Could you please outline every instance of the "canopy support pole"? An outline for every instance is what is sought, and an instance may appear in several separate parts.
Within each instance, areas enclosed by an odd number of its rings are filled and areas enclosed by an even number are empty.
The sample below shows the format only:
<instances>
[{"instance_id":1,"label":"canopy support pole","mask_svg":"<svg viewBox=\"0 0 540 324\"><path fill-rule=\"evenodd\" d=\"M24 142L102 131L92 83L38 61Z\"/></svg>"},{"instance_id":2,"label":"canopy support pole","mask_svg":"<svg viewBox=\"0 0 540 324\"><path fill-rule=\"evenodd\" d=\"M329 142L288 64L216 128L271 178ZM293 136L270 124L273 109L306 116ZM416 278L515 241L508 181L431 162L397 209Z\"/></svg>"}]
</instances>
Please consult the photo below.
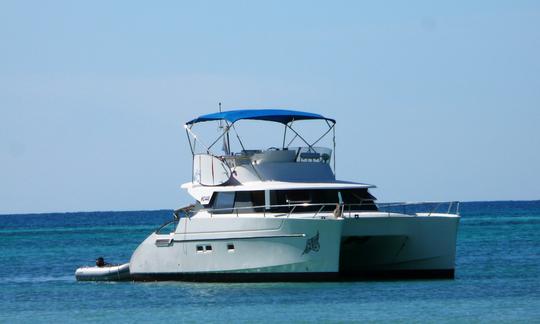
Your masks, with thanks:
<instances>
[{"instance_id":1,"label":"canopy support pole","mask_svg":"<svg viewBox=\"0 0 540 324\"><path fill-rule=\"evenodd\" d=\"M295 135L288 144L287 147L289 147L295 139L296 139L297 135Z\"/></svg>"},{"instance_id":2,"label":"canopy support pole","mask_svg":"<svg viewBox=\"0 0 540 324\"><path fill-rule=\"evenodd\" d=\"M227 126L226 139L226 146L227 150L226 154L228 155L232 155L231 154L230 138L229 135L230 126L228 122L229 121L225 121L225 122Z\"/></svg>"},{"instance_id":3,"label":"canopy support pole","mask_svg":"<svg viewBox=\"0 0 540 324\"><path fill-rule=\"evenodd\" d=\"M186 128L186 129L189 133L194 139L194 143L198 139L196 134L193 133L190 128ZM211 154L210 151L209 147L207 146L199 139L199 141L204 148L206 148L207 154Z\"/></svg>"},{"instance_id":4,"label":"canopy support pole","mask_svg":"<svg viewBox=\"0 0 540 324\"><path fill-rule=\"evenodd\" d=\"M315 141L312 145L313 147L316 144L330 132L333 128L335 124L331 126L328 123L329 128L326 132Z\"/></svg>"},{"instance_id":5,"label":"canopy support pole","mask_svg":"<svg viewBox=\"0 0 540 324\"><path fill-rule=\"evenodd\" d=\"M285 125L284 130L283 140L282 149L285 149L285 145L287 130L287 125Z\"/></svg>"},{"instance_id":6,"label":"canopy support pole","mask_svg":"<svg viewBox=\"0 0 540 324\"><path fill-rule=\"evenodd\" d=\"M191 154L192 152L192 170L191 174L192 178L192 184L194 181L194 150L192 146L191 139L189 135L189 133L187 129L189 127L186 125L185 124L186 134L189 143Z\"/></svg>"},{"instance_id":7,"label":"canopy support pole","mask_svg":"<svg viewBox=\"0 0 540 324\"><path fill-rule=\"evenodd\" d=\"M231 125L234 131L242 149L243 150L245 151L245 147L244 146L234 125L234 123L231 124Z\"/></svg>"},{"instance_id":8,"label":"canopy support pole","mask_svg":"<svg viewBox=\"0 0 540 324\"><path fill-rule=\"evenodd\" d=\"M336 149L335 132L335 123L332 128L333 132L333 153L334 157L333 162L334 172L334 176L336 176Z\"/></svg>"},{"instance_id":9,"label":"canopy support pole","mask_svg":"<svg viewBox=\"0 0 540 324\"><path fill-rule=\"evenodd\" d=\"M244 146L236 129L233 122L232 124L231 124L231 125L234 131L241 146L243 151L246 151ZM252 168L259 179L259 180L264 181L257 170L253 164L254 163L249 163Z\"/></svg>"},{"instance_id":10,"label":"canopy support pole","mask_svg":"<svg viewBox=\"0 0 540 324\"><path fill-rule=\"evenodd\" d=\"M213 142L212 143L208 148L209 149L210 149L221 139L229 132L229 126L227 126L229 125L225 126L225 131Z\"/></svg>"},{"instance_id":11,"label":"canopy support pole","mask_svg":"<svg viewBox=\"0 0 540 324\"><path fill-rule=\"evenodd\" d=\"M191 137L190 139L189 133L186 125L185 130L186 128L186 134L190 148L192 155L194 155L194 150L192 146Z\"/></svg>"},{"instance_id":12,"label":"canopy support pole","mask_svg":"<svg viewBox=\"0 0 540 324\"><path fill-rule=\"evenodd\" d=\"M312 145L311 145L297 132L290 126L288 125L286 125L289 129L295 133L297 137L298 136L307 146L308 144L309 149L312 150Z\"/></svg>"}]
</instances>

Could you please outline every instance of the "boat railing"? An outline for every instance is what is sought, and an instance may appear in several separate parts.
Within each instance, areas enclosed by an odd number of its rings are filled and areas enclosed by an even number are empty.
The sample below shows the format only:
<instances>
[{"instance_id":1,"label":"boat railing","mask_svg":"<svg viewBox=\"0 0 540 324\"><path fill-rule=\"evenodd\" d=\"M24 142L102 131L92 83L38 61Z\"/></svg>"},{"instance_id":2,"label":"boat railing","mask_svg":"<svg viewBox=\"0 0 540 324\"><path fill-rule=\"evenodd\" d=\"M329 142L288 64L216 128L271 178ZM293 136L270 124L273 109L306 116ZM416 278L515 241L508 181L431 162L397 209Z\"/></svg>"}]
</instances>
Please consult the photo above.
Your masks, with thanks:
<instances>
[{"instance_id":1,"label":"boat railing","mask_svg":"<svg viewBox=\"0 0 540 324\"><path fill-rule=\"evenodd\" d=\"M307 203L285 204L265 205L222 208L216 209L212 208L206 209L212 218L215 214L235 214L238 218L241 214L248 213L263 213L265 218L269 213L274 217L289 217L294 213L314 213L312 217L315 218L323 212L330 212L334 217L355 218L359 218L361 213L370 213L377 212L390 216L398 214L403 214L413 216L428 216L446 214L451 215L459 215L460 201L439 201L379 203L369 199L365 199L357 203Z\"/></svg>"},{"instance_id":2,"label":"boat railing","mask_svg":"<svg viewBox=\"0 0 540 324\"><path fill-rule=\"evenodd\" d=\"M157 234L168 234L175 231L176 228L178 224L178 220L177 219L173 219L166 222L155 230L154 232Z\"/></svg>"},{"instance_id":3,"label":"boat railing","mask_svg":"<svg viewBox=\"0 0 540 324\"><path fill-rule=\"evenodd\" d=\"M430 216L434 214L447 214L460 215L460 201L424 201L422 202L397 202L381 203L377 202L376 205L380 212L393 213L398 213L410 215L423 216Z\"/></svg>"},{"instance_id":4,"label":"boat railing","mask_svg":"<svg viewBox=\"0 0 540 324\"><path fill-rule=\"evenodd\" d=\"M177 209L173 211L173 219L167 221L156 229L154 232L157 234L168 234L174 232L181 218L186 217L190 217L197 211L196 205L189 205L184 207Z\"/></svg>"},{"instance_id":5,"label":"boat railing","mask_svg":"<svg viewBox=\"0 0 540 324\"><path fill-rule=\"evenodd\" d=\"M263 162L265 157L272 162L316 162L328 164L331 162L332 153L332 149L324 147L309 147L304 147L272 148L265 150L243 150L237 153L232 153L231 155L215 156L217 158L223 161L232 169L237 166L255 163L262 160ZM287 155L282 154L284 151L291 152L291 155Z\"/></svg>"}]
</instances>

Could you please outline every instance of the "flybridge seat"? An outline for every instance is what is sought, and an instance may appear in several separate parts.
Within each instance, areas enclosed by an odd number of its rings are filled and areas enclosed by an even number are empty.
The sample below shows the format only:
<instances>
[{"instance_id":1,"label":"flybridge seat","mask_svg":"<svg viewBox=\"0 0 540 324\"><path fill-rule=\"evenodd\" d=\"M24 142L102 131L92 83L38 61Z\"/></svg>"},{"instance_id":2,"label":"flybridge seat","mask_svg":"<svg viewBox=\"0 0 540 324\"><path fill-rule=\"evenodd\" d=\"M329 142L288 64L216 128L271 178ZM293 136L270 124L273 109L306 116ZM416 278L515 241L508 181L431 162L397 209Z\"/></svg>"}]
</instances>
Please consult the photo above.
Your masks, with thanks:
<instances>
[{"instance_id":1,"label":"flybridge seat","mask_svg":"<svg viewBox=\"0 0 540 324\"><path fill-rule=\"evenodd\" d=\"M320 153L312 152L308 152L304 153L301 153L300 156L301 159L320 159L321 155Z\"/></svg>"},{"instance_id":2,"label":"flybridge seat","mask_svg":"<svg viewBox=\"0 0 540 324\"><path fill-rule=\"evenodd\" d=\"M330 148L322 147L302 147L298 148L298 155L297 162L318 162L326 164L330 163L332 155L332 151Z\"/></svg>"}]
</instances>

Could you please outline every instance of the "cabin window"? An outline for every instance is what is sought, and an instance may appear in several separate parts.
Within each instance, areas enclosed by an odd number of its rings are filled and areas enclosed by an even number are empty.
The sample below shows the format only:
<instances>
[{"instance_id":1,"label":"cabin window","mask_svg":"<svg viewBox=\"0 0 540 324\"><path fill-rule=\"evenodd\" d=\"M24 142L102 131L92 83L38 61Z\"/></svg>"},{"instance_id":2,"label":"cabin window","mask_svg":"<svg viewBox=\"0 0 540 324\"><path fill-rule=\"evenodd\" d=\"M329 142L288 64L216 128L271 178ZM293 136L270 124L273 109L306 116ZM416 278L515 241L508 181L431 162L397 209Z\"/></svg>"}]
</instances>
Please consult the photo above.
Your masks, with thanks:
<instances>
[{"instance_id":1,"label":"cabin window","mask_svg":"<svg viewBox=\"0 0 540 324\"><path fill-rule=\"evenodd\" d=\"M303 212L332 211L335 209L335 205L341 202L347 205L354 204L351 210L377 210L376 206L372 201L376 199L365 189L308 189L306 190L275 190L270 192L270 199L271 205L298 205L294 208L294 212ZM280 207L272 207L270 211L274 212L287 213L291 211L293 207L285 206ZM300 206L305 203L313 206Z\"/></svg>"},{"instance_id":2,"label":"cabin window","mask_svg":"<svg viewBox=\"0 0 540 324\"><path fill-rule=\"evenodd\" d=\"M338 192L337 190L323 190L309 189L307 190L276 190L270 192L270 197L271 205L286 205L315 204L311 206L298 206L294 207L294 212L316 212L322 208L322 211L330 211L334 209L336 203L339 203ZM283 206L285 207L271 207L272 211L277 212L289 212L293 207ZM325 206L321 205L325 203Z\"/></svg>"},{"instance_id":3,"label":"cabin window","mask_svg":"<svg viewBox=\"0 0 540 324\"><path fill-rule=\"evenodd\" d=\"M311 195L313 204L314 203L322 203L326 204L329 203L334 204L339 203L339 197L338 190L311 190Z\"/></svg>"},{"instance_id":4,"label":"cabin window","mask_svg":"<svg viewBox=\"0 0 540 324\"><path fill-rule=\"evenodd\" d=\"M264 191L240 191L236 193L234 208L238 209L234 212L242 213L246 213L263 212L264 206L265 204ZM253 208L257 206L259 208Z\"/></svg>"},{"instance_id":5,"label":"cabin window","mask_svg":"<svg viewBox=\"0 0 540 324\"><path fill-rule=\"evenodd\" d=\"M312 199L310 191L306 190L287 190L289 191L284 191L280 192L284 197L285 203L290 204L311 203Z\"/></svg>"},{"instance_id":6,"label":"cabin window","mask_svg":"<svg viewBox=\"0 0 540 324\"><path fill-rule=\"evenodd\" d=\"M214 213L218 214L222 214L231 213L233 212L232 208L234 207L235 193L236 192L217 192L214 194L214 198L212 206L213 210L214 208Z\"/></svg>"},{"instance_id":7,"label":"cabin window","mask_svg":"<svg viewBox=\"0 0 540 324\"><path fill-rule=\"evenodd\" d=\"M265 203L264 191L241 191L237 192L214 192L213 203L211 204L215 214L244 213L263 212Z\"/></svg>"},{"instance_id":8,"label":"cabin window","mask_svg":"<svg viewBox=\"0 0 540 324\"><path fill-rule=\"evenodd\" d=\"M228 243L227 246L228 252L234 252L235 249L234 244L230 243Z\"/></svg>"},{"instance_id":9,"label":"cabin window","mask_svg":"<svg viewBox=\"0 0 540 324\"><path fill-rule=\"evenodd\" d=\"M373 201L377 199L369 193L367 189L341 189L340 192L344 204L348 205L347 209L354 210L363 210L368 211L377 210L377 207Z\"/></svg>"},{"instance_id":10,"label":"cabin window","mask_svg":"<svg viewBox=\"0 0 540 324\"><path fill-rule=\"evenodd\" d=\"M288 205L296 205L293 212L302 212L333 211L336 204L342 203L346 205L345 209L348 210L366 211L377 210L377 207L373 201L377 199L369 193L364 187L359 189L317 189L295 190L270 190L270 204L277 207L271 207L269 212L286 213L291 211L293 207ZM264 212L265 198L265 192L261 190L259 191L217 192L214 193L211 204L214 214L249 213ZM302 206L302 204L310 204L310 206Z\"/></svg>"}]
</instances>

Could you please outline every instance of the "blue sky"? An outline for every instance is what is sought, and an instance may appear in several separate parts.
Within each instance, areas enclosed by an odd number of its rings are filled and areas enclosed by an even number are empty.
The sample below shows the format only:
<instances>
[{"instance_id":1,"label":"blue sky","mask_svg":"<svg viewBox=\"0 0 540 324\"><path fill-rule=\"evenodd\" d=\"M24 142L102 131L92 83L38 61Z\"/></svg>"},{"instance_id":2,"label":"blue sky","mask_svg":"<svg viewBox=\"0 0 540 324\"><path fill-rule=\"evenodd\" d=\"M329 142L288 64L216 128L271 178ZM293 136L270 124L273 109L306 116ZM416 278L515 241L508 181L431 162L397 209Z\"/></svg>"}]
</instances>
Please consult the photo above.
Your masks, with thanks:
<instances>
[{"instance_id":1,"label":"blue sky","mask_svg":"<svg viewBox=\"0 0 540 324\"><path fill-rule=\"evenodd\" d=\"M338 120L337 178L378 184L373 193L382 201L540 199L540 3L536 1L460 1L443 3L430 1L389 2L303 1L151 2L133 1L1 1L0 14L0 213L108 210L126 210L176 208L192 199L178 187L190 179L191 159L182 124L198 115L215 111L220 100L225 109L280 107L322 113Z\"/></svg>"}]
</instances>

